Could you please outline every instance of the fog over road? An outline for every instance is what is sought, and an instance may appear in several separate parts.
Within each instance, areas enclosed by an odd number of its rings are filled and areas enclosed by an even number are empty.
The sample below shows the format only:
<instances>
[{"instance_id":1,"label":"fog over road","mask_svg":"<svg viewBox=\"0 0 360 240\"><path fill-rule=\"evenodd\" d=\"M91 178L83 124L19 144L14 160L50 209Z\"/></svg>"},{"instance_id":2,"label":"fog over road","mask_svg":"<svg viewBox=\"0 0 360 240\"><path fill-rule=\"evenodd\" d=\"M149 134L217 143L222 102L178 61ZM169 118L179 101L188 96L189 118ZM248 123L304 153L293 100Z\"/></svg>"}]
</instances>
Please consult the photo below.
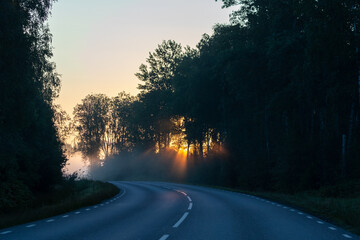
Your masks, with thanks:
<instances>
[{"instance_id":1,"label":"fog over road","mask_svg":"<svg viewBox=\"0 0 360 240\"><path fill-rule=\"evenodd\" d=\"M195 239L204 240L212 239L221 240L225 239L264 240L311 240L360 239L360 238L340 228L308 214L286 206L248 195L220 190L202 187L160 182L111 182L123 190L117 196L94 206L84 208L58 216L10 228L0 230L0 239L34 239L38 240L47 239L83 239L90 240L94 239L115 240L127 239L132 240L138 239L153 240L177 239L188 240Z\"/></svg>"}]
</instances>

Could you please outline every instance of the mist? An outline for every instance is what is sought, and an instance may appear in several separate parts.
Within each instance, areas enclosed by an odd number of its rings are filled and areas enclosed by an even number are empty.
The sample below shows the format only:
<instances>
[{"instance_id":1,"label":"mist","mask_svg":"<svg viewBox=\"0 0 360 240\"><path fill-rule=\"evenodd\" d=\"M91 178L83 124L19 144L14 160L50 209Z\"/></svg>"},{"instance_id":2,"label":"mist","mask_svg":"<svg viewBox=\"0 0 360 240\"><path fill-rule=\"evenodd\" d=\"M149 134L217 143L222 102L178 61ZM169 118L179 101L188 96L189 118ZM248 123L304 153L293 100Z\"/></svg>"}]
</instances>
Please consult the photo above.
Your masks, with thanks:
<instances>
[{"instance_id":1,"label":"mist","mask_svg":"<svg viewBox=\"0 0 360 240\"><path fill-rule=\"evenodd\" d=\"M124 152L105 159L102 165L89 167L89 177L95 180L110 181L118 180L125 181L164 181L188 183L203 184L228 185L230 180L229 175L231 172L230 162L218 154L209 156L202 162L198 161L192 156L187 159L186 155L182 155L173 150L169 150L159 153L148 152L142 153L138 151L130 152Z\"/></svg>"}]
</instances>

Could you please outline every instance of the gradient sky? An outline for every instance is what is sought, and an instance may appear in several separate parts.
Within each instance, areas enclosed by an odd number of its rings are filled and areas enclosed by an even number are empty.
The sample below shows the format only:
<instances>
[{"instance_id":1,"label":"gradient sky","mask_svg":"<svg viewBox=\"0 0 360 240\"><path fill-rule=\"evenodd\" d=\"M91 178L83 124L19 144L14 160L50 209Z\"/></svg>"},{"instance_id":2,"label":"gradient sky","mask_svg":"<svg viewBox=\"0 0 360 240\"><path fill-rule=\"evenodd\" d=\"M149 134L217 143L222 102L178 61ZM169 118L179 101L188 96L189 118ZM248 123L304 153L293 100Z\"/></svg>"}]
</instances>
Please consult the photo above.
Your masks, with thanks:
<instances>
[{"instance_id":1,"label":"gradient sky","mask_svg":"<svg viewBox=\"0 0 360 240\"><path fill-rule=\"evenodd\" d=\"M137 86L139 82L134 75L142 62L143 64L150 53L164 40L172 39L184 46L189 45L194 48L204 33L211 34L213 26L217 23L227 23L231 9L221 9L222 4L213 0L69 0L60 0L53 5L52 15L49 20L50 29L53 35L54 56L53 60L57 65L57 71L61 75L62 85L60 97L56 100L71 116L74 106L89 93L103 93L114 97L118 92L125 91L134 95L138 93Z\"/></svg>"}]
</instances>

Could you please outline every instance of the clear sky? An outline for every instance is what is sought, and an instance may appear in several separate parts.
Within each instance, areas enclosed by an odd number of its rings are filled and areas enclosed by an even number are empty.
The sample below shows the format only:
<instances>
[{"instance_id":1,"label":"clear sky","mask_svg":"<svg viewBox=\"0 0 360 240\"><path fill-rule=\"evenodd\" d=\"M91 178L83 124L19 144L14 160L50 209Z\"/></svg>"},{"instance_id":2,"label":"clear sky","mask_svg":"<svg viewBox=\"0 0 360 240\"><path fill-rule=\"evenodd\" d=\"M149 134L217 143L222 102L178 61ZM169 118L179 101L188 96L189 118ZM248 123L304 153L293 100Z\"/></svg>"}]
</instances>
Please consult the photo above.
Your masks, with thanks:
<instances>
[{"instance_id":1,"label":"clear sky","mask_svg":"<svg viewBox=\"0 0 360 240\"><path fill-rule=\"evenodd\" d=\"M56 101L71 115L75 105L89 93L103 93L114 97L118 92L125 91L134 95L138 93L137 86L139 82L134 75L141 63L145 63L147 56L164 40L172 39L184 46L189 45L194 48L204 33L211 34L213 26L217 23L227 23L231 9L221 9L222 3L214 0L59 0L53 5L52 15L49 20L50 29L53 35L54 56L52 60L56 63L58 73L61 74L62 85L60 96Z\"/></svg>"}]
</instances>

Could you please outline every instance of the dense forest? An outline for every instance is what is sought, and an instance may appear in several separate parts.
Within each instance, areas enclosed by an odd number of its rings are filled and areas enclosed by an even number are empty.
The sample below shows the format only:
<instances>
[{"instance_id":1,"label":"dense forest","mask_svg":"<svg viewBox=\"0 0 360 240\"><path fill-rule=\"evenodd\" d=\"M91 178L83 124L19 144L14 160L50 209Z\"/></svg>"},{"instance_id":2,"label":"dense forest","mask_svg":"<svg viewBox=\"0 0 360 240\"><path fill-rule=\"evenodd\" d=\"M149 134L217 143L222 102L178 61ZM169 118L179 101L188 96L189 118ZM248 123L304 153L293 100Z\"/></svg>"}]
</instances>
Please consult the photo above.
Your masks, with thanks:
<instances>
[{"instance_id":1,"label":"dense forest","mask_svg":"<svg viewBox=\"0 0 360 240\"><path fill-rule=\"evenodd\" d=\"M95 178L147 178L238 187L243 189L294 192L358 180L360 175L360 61L359 50L360 2L353 0L315 0L311 1L293 0L223 0L223 7L238 7L231 16L229 25L216 25L211 35L204 34L195 48L185 47L173 40L163 41L148 57L137 73L140 93L135 97L121 91L115 98L100 94L89 94L74 109L73 121L53 102L59 93L60 81L52 57L51 34L46 23L54 0L3 0L0 6L0 210L27 204L36 194L48 191L63 180L63 172L66 162L63 143L67 137L72 137L71 128L75 131L75 149L81 152L90 164L90 175Z\"/></svg>"},{"instance_id":2,"label":"dense forest","mask_svg":"<svg viewBox=\"0 0 360 240\"><path fill-rule=\"evenodd\" d=\"M54 123L55 119L55 108L53 102L59 91L60 80L55 68L55 64L50 61L52 56L51 35L48 27L45 23L52 5L53 0L2 0L0 6L0 212L7 211L12 208L29 205L36 194L46 192L53 186L62 181L63 177L62 169L66 161L62 148L62 144Z\"/></svg>"},{"instance_id":3,"label":"dense forest","mask_svg":"<svg viewBox=\"0 0 360 240\"><path fill-rule=\"evenodd\" d=\"M140 93L134 97L122 92L115 99L99 94L88 95L74 110L77 147L91 163L93 176L98 177L110 172L119 178L130 175L135 171L145 172L155 166L153 177L165 174L181 155L187 172L180 178L167 174L166 179L211 184L233 186L250 189L296 192L358 179L360 175L360 63L359 52L360 2L353 0L316 0L312 1L292 0L273 1L263 0L223 0L223 7L238 6L230 17L231 25L215 25L213 35L204 34L195 49L184 47L172 40L162 42L149 56L136 75L141 82L139 86Z\"/></svg>"}]
</instances>

